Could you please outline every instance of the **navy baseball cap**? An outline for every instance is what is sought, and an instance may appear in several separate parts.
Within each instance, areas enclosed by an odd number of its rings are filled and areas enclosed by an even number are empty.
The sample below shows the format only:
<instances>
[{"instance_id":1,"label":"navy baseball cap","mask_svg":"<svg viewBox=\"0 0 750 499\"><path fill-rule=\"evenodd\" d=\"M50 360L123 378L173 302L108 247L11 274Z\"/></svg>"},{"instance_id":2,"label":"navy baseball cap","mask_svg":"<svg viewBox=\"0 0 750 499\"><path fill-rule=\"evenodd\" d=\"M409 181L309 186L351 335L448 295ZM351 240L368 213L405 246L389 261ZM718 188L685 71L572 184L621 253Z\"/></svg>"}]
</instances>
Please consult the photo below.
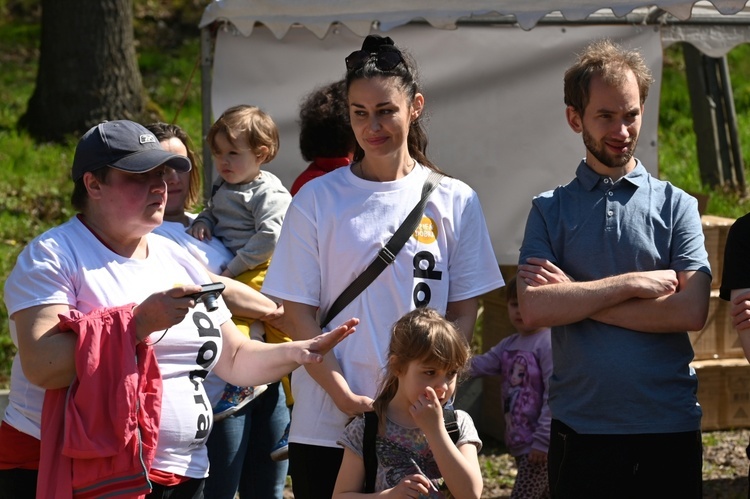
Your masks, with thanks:
<instances>
[{"instance_id":1,"label":"navy baseball cap","mask_svg":"<svg viewBox=\"0 0 750 499\"><path fill-rule=\"evenodd\" d=\"M109 166L126 172L141 173L149 171L163 164L181 172L188 172L191 168L191 163L187 157L171 153L163 149L154 134L138 123L127 120L107 121L93 127L82 136L76 148L72 169L72 178L75 182L87 172L91 172Z\"/></svg>"}]
</instances>

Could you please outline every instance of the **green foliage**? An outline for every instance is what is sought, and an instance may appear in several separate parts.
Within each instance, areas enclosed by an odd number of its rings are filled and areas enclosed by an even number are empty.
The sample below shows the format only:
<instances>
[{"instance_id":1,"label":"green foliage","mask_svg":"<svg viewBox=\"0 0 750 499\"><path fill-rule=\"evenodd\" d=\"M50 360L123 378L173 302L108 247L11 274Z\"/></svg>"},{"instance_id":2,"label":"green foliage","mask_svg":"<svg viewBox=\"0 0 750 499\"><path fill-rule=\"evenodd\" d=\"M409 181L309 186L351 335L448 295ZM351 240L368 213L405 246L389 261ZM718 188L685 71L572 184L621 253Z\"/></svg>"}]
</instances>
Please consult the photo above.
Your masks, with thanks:
<instances>
[{"instance_id":1,"label":"green foliage","mask_svg":"<svg viewBox=\"0 0 750 499\"><path fill-rule=\"evenodd\" d=\"M750 211L750 201L739 193L717 188L713 189L702 185L698 165L696 140L690 108L690 103L681 46L677 45L666 49L661 91L659 126L659 173L661 178L669 181L689 192L709 195L707 213L732 218L736 218ZM737 46L727 55L738 123L739 137L745 168L745 179L750 182L749 168L750 158L750 45Z\"/></svg>"},{"instance_id":2,"label":"green foliage","mask_svg":"<svg viewBox=\"0 0 750 499\"><path fill-rule=\"evenodd\" d=\"M74 213L69 201L73 186L69 176L77 137L71 137L62 143L36 143L25 133L17 130L16 123L25 110L34 89L39 54L40 16L38 0L0 0L0 100L3 104L0 108L0 282L3 286L22 248L38 234L69 219ZM135 0L137 50L146 94L151 100L149 107L151 119L169 121L178 116L177 122L188 132L198 147L201 135L200 72L196 65L200 51L198 20L208 0ZM15 349L9 334L7 311L0 301L0 387L6 386Z\"/></svg>"}]
</instances>

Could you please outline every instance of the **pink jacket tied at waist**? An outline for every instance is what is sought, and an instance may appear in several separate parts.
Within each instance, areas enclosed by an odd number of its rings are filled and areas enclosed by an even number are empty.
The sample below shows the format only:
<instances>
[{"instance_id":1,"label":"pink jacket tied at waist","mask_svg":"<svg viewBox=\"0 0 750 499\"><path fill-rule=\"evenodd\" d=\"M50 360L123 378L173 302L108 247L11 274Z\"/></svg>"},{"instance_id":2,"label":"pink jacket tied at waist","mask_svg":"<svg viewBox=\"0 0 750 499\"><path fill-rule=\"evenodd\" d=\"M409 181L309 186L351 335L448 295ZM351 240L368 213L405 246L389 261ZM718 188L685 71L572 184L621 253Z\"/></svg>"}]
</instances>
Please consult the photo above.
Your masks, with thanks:
<instances>
[{"instance_id":1,"label":"pink jacket tied at waist","mask_svg":"<svg viewBox=\"0 0 750 499\"><path fill-rule=\"evenodd\" d=\"M162 381L153 348L137 341L132 313L133 303L122 307L100 308L85 315L72 309L68 316L60 315L60 330L76 332L76 378L70 387L46 391L42 414L40 466L37 499L54 499L113 497L143 497L151 489L148 474L156 449L161 409Z\"/></svg>"}]
</instances>

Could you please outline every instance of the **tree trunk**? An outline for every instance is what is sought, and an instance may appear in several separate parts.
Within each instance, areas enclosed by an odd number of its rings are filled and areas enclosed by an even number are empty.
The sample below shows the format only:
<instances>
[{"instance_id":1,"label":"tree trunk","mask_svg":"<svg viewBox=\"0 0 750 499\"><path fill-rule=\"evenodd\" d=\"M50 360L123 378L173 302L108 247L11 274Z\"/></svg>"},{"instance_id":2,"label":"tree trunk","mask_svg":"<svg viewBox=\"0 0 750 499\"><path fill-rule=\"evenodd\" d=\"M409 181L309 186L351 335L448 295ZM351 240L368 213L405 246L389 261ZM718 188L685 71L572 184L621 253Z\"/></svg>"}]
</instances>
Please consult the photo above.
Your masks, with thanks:
<instances>
[{"instance_id":1,"label":"tree trunk","mask_svg":"<svg viewBox=\"0 0 750 499\"><path fill-rule=\"evenodd\" d=\"M78 136L101 121L117 119L139 119L145 109L142 82L135 51L133 25L133 0L42 0L42 13L40 58L35 90L29 102L27 111L20 119L19 126L27 129L34 137L44 140L59 140L70 134Z\"/></svg>"}]
</instances>

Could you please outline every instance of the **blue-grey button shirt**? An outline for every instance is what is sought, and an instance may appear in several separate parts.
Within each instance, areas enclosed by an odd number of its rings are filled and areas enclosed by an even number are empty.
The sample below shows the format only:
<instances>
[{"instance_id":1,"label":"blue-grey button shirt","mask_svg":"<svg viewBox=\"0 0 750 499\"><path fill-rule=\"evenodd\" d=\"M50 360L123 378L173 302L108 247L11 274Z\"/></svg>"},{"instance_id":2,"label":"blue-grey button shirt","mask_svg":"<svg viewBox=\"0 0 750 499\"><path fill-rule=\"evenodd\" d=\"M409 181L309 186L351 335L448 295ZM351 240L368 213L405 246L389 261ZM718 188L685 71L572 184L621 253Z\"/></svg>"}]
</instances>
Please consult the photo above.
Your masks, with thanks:
<instances>
[{"instance_id":1,"label":"blue-grey button shirt","mask_svg":"<svg viewBox=\"0 0 750 499\"><path fill-rule=\"evenodd\" d=\"M578 165L575 180L535 198L528 218L519 262L533 256L548 259L577 281L588 281L631 272L663 269L710 272L696 199L671 184L652 177L638 160L633 171L616 181L598 174L583 161ZM697 379L689 364L694 357L687 333L661 334L643 333L587 319L577 323L553 328L552 338L554 371L550 381L549 402L553 416L580 433L623 434L693 431L700 428L701 411L696 399Z\"/></svg>"}]
</instances>

